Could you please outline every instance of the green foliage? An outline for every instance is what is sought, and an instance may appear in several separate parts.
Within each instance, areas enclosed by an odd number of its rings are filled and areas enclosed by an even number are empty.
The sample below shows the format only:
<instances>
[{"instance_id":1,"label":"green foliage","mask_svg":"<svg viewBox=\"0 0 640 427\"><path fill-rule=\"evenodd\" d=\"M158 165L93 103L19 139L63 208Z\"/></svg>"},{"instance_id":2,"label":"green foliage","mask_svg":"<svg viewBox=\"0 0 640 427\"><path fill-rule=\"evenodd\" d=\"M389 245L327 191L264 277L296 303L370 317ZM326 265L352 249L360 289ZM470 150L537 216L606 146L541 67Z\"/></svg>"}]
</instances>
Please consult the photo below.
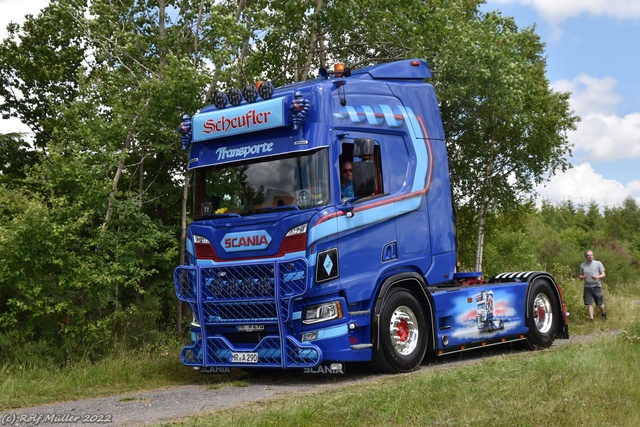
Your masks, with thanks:
<instances>
[{"instance_id":1,"label":"green foliage","mask_svg":"<svg viewBox=\"0 0 640 427\"><path fill-rule=\"evenodd\" d=\"M145 281L158 272L154 266L172 263L176 252L168 249L175 245L173 235L152 222L144 215L131 215L116 222L117 228L100 231L91 226L92 219L86 211L70 209L69 201L59 197L43 201L32 195L12 193L13 199L0 198L0 209L5 213L0 221L0 330L19 329L34 339L82 344L101 341L111 338L114 330L106 325L99 327L112 316L118 316L122 308L127 315L137 311L130 307L140 304L144 308ZM142 335L157 328L161 317L157 310L146 313L150 320L139 323L149 328L136 331Z\"/></svg>"},{"instance_id":2,"label":"green foliage","mask_svg":"<svg viewBox=\"0 0 640 427\"><path fill-rule=\"evenodd\" d=\"M528 266L528 270L541 270L543 269L536 256L538 252L535 247L537 243L536 239L522 231L512 231L510 232L503 232L493 238L490 243L485 248L485 261L484 266L488 276L505 271L521 271L523 266Z\"/></svg>"},{"instance_id":3,"label":"green foliage","mask_svg":"<svg viewBox=\"0 0 640 427\"><path fill-rule=\"evenodd\" d=\"M606 234L613 240L629 242L635 251L640 251L640 236L637 231L640 230L640 208L634 199L629 197L623 202L622 206L615 208L609 208L605 209L606 229Z\"/></svg>"},{"instance_id":4,"label":"green foliage","mask_svg":"<svg viewBox=\"0 0 640 427\"><path fill-rule=\"evenodd\" d=\"M468 204L477 208L496 204L504 209L514 206L518 200L527 199L534 185L542 181L545 175L569 167L565 155L571 151L565 132L572 129L577 118L571 115L568 103L568 94L553 93L544 74L545 64L542 44L533 29L520 30L512 19L496 14L488 14L479 19L469 21L462 31L449 41L448 48L435 58L442 108L443 120L448 141L453 187L457 205Z\"/></svg>"},{"instance_id":5,"label":"green foliage","mask_svg":"<svg viewBox=\"0 0 640 427\"><path fill-rule=\"evenodd\" d=\"M0 163L0 184L4 184L10 187L20 187L22 179L26 178L26 169L36 163L38 156L36 152L30 149L29 145L25 140L25 136L17 133L11 134L0 134L0 159L2 159Z\"/></svg>"},{"instance_id":6,"label":"green foliage","mask_svg":"<svg viewBox=\"0 0 640 427\"><path fill-rule=\"evenodd\" d=\"M180 216L181 187L175 176L182 172L184 156L178 151L179 143L175 130L182 112L196 110L204 79L188 59L157 53L157 38L136 33L136 25L112 27L108 21L120 8L105 8L111 13L86 22L80 2L55 1L37 17L26 20L23 34L14 30L0 51L0 77L5 77L5 87L18 89L10 92L34 94L29 100L7 97L0 108L4 113L17 113L35 131L37 144L43 148L42 156L27 163L13 139L7 149L14 149L10 170L5 166L0 203L0 271L0 332L17 328L25 336L54 345L57 361L109 342L124 342L132 345L148 339L171 320L175 298L170 285L172 268L177 264L177 226ZM74 47L63 54L48 37L35 38L57 18L64 30L52 37L59 41L62 36ZM27 75L32 64L20 59L35 57L56 67L36 66L40 73L32 78ZM92 61L86 74L72 58ZM29 117L29 101L44 106ZM47 101L36 99L41 87L47 87ZM64 96L53 87L68 88ZM98 9L102 2L91 2ZM85 41L72 44L69 39Z\"/></svg>"},{"instance_id":7,"label":"green foliage","mask_svg":"<svg viewBox=\"0 0 640 427\"><path fill-rule=\"evenodd\" d=\"M514 214L495 213L490 222L485 249L485 272L490 275L503 271L541 269L549 271L562 280L575 280L578 274L579 266L584 260L583 254L586 249L593 250L596 258L604 264L606 271L605 287L613 291L627 293L640 273L640 253L635 244L640 234L640 229L629 229L623 233L610 234L607 230L620 230L620 216L628 214L627 221L631 223L640 217L640 212L628 209L630 204L627 200L622 206L606 208L603 214L598 213L598 209L592 204L586 207L567 204L556 206L546 203L540 208L526 212L518 210L517 221L513 222Z\"/></svg>"},{"instance_id":8,"label":"green foliage","mask_svg":"<svg viewBox=\"0 0 640 427\"><path fill-rule=\"evenodd\" d=\"M34 132L33 142L36 147L46 147L50 138L56 127L64 125L58 122L57 111L72 102L78 96L80 76L86 71L86 48L82 46L82 34L83 12L87 1L77 0L54 0L46 7L38 18L27 19L21 29L16 25L10 25L8 38L0 46L0 97L3 101L0 108L3 117L17 117Z\"/></svg>"}]
</instances>

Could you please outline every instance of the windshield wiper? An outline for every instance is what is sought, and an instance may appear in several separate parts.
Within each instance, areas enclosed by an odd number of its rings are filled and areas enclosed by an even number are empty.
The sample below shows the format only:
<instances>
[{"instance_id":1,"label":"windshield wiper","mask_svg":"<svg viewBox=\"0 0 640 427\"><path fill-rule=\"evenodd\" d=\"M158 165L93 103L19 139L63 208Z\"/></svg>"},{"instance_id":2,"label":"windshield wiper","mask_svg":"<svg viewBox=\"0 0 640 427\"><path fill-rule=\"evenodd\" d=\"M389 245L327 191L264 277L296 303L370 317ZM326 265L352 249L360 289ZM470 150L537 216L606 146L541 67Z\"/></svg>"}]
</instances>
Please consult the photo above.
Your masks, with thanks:
<instances>
[{"instance_id":1,"label":"windshield wiper","mask_svg":"<svg viewBox=\"0 0 640 427\"><path fill-rule=\"evenodd\" d=\"M282 205L284 206L279 206L267 207L256 210L252 212L261 213L265 213L279 211L294 210L298 210L299 212L300 208L296 205Z\"/></svg>"},{"instance_id":2,"label":"windshield wiper","mask_svg":"<svg viewBox=\"0 0 640 427\"><path fill-rule=\"evenodd\" d=\"M217 214L213 213L209 214L198 217L197 220L215 219L220 218L240 217L242 216L236 213L221 213Z\"/></svg>"}]
</instances>

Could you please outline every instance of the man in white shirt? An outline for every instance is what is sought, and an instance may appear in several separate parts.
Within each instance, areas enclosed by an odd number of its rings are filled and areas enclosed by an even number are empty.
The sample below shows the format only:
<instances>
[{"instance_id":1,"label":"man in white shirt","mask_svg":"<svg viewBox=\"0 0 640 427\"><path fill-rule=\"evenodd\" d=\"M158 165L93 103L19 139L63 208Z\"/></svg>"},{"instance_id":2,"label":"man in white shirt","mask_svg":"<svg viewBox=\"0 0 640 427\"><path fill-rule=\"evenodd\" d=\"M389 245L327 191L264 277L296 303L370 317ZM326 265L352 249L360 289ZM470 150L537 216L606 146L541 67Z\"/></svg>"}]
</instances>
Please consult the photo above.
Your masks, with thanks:
<instances>
[{"instance_id":1,"label":"man in white shirt","mask_svg":"<svg viewBox=\"0 0 640 427\"><path fill-rule=\"evenodd\" d=\"M605 269L602 263L594 259L593 252L591 249L584 252L586 261L580 265L580 277L584 282L584 292L583 296L585 305L587 305L590 318L593 322L594 318L594 314L593 301L598 306L601 312L603 320L606 320L607 316L604 304L604 298L602 290L602 284L601 279L606 277Z\"/></svg>"}]
</instances>

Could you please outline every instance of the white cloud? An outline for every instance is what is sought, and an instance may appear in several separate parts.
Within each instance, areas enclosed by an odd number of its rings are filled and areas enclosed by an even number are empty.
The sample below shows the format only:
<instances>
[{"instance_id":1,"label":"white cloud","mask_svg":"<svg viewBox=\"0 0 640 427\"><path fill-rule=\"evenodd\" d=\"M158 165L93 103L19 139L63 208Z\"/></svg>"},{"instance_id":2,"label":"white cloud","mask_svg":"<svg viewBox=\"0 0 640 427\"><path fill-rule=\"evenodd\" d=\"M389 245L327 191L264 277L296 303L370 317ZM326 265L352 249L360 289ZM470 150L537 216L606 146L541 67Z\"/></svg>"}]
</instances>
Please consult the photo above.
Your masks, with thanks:
<instances>
[{"instance_id":1,"label":"white cloud","mask_svg":"<svg viewBox=\"0 0 640 427\"><path fill-rule=\"evenodd\" d=\"M570 200L575 204L587 204L594 202L600 206L619 206L628 197L632 197L640 204L640 180L633 181L625 186L616 180L607 179L593 169L590 163L584 163L574 167L565 173L554 176L549 182L538 187L539 200L546 200L556 204Z\"/></svg>"},{"instance_id":2,"label":"white cloud","mask_svg":"<svg viewBox=\"0 0 640 427\"><path fill-rule=\"evenodd\" d=\"M11 22L22 24L24 21L25 15L29 14L36 16L45 7L51 2L48 0L0 0L0 9L3 11L0 14L0 40L6 39L7 35L6 27Z\"/></svg>"},{"instance_id":3,"label":"white cloud","mask_svg":"<svg viewBox=\"0 0 640 427\"><path fill-rule=\"evenodd\" d=\"M614 112L622 97L614 92L616 81L613 77L605 77L601 79L584 74L582 74L571 80L560 80L552 84L554 90L564 92L572 92L570 103L572 108L580 115L587 115L595 113L604 113L609 114Z\"/></svg>"},{"instance_id":4,"label":"white cloud","mask_svg":"<svg viewBox=\"0 0 640 427\"><path fill-rule=\"evenodd\" d=\"M3 10L0 14L0 40L4 40L7 36L6 27L11 21L22 25L27 14L35 16L45 7L51 2L47 0L0 0L0 10ZM15 132L30 132L30 129L16 118L0 119L0 134Z\"/></svg>"},{"instance_id":5,"label":"white cloud","mask_svg":"<svg viewBox=\"0 0 640 427\"><path fill-rule=\"evenodd\" d=\"M620 116L616 114L616 108L623 98L615 92L616 81L613 77L596 78L582 73L573 80L563 80L552 83L554 91L571 92L570 102L572 109L583 119L577 125L577 129L568 135L570 141L574 146L574 155L585 160L566 172L554 176L546 183L538 187L539 200L546 200L556 204L570 200L576 204L587 204L593 201L600 206L618 206L628 197L632 197L640 204L640 179L623 184L613 179L608 179L593 169L592 163L625 159L640 158L640 112Z\"/></svg>"},{"instance_id":6,"label":"white cloud","mask_svg":"<svg viewBox=\"0 0 640 427\"><path fill-rule=\"evenodd\" d=\"M0 134L15 133L25 133L29 134L31 131L29 127L25 125L17 118L13 118L6 119L0 119Z\"/></svg>"},{"instance_id":7,"label":"white cloud","mask_svg":"<svg viewBox=\"0 0 640 427\"><path fill-rule=\"evenodd\" d=\"M595 15L602 15L625 20L640 20L640 1L636 0L527 0L491 0L491 3L502 4L519 4L529 6L538 12L542 18L550 23L556 24L565 20L570 17L577 16L584 13Z\"/></svg>"},{"instance_id":8,"label":"white cloud","mask_svg":"<svg viewBox=\"0 0 640 427\"><path fill-rule=\"evenodd\" d=\"M630 193L640 205L640 180L634 180L627 185L627 187Z\"/></svg>"},{"instance_id":9,"label":"white cloud","mask_svg":"<svg viewBox=\"0 0 640 427\"><path fill-rule=\"evenodd\" d=\"M614 92L616 80L610 77L599 79L585 74L581 74L573 80L563 80L553 83L554 90L572 93L570 100L571 107L581 118L576 130L569 134L569 139L574 145L574 153L579 154L584 154L586 161L607 161L640 157L640 112L632 113L621 117L615 114L615 109L621 100L621 96Z\"/></svg>"},{"instance_id":10,"label":"white cloud","mask_svg":"<svg viewBox=\"0 0 640 427\"><path fill-rule=\"evenodd\" d=\"M576 148L587 152L586 159L593 161L607 161L632 158L640 158L640 113L635 113L620 117L614 115L594 114L583 117L583 121L579 125L576 131L569 136L570 140L574 142Z\"/></svg>"}]
</instances>

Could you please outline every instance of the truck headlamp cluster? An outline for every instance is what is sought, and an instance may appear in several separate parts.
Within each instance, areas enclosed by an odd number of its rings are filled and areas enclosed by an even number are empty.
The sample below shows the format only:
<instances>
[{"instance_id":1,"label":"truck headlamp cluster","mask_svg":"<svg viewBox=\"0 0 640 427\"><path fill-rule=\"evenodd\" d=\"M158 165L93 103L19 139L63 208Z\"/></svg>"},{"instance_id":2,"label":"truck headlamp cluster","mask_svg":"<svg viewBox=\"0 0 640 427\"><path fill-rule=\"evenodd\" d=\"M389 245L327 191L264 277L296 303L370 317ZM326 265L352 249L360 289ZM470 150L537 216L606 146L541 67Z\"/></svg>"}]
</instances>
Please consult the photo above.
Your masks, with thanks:
<instances>
[{"instance_id":1,"label":"truck headlamp cluster","mask_svg":"<svg viewBox=\"0 0 640 427\"><path fill-rule=\"evenodd\" d=\"M260 98L263 100L268 100L272 98L274 90L274 87L272 83L268 81L259 81L255 85L248 84L241 90L237 88L232 88L225 92L218 90L215 91L212 96L212 103L217 109L221 110L226 108L228 104L234 107L241 105L243 100L249 103L254 103Z\"/></svg>"},{"instance_id":2,"label":"truck headlamp cluster","mask_svg":"<svg viewBox=\"0 0 640 427\"><path fill-rule=\"evenodd\" d=\"M215 252L209 240L205 237L197 235L193 235L193 240L195 252L195 258L202 260L212 260L216 258Z\"/></svg>"},{"instance_id":3,"label":"truck headlamp cluster","mask_svg":"<svg viewBox=\"0 0 640 427\"><path fill-rule=\"evenodd\" d=\"M343 317L343 313L341 307L340 301L329 302L307 307L304 311L304 318L303 323L307 325L338 319Z\"/></svg>"},{"instance_id":4,"label":"truck headlamp cluster","mask_svg":"<svg viewBox=\"0 0 640 427\"><path fill-rule=\"evenodd\" d=\"M301 225L300 225L293 228L288 231L285 237L295 236L296 235L305 234L307 231L308 224L306 223Z\"/></svg>"}]
</instances>

